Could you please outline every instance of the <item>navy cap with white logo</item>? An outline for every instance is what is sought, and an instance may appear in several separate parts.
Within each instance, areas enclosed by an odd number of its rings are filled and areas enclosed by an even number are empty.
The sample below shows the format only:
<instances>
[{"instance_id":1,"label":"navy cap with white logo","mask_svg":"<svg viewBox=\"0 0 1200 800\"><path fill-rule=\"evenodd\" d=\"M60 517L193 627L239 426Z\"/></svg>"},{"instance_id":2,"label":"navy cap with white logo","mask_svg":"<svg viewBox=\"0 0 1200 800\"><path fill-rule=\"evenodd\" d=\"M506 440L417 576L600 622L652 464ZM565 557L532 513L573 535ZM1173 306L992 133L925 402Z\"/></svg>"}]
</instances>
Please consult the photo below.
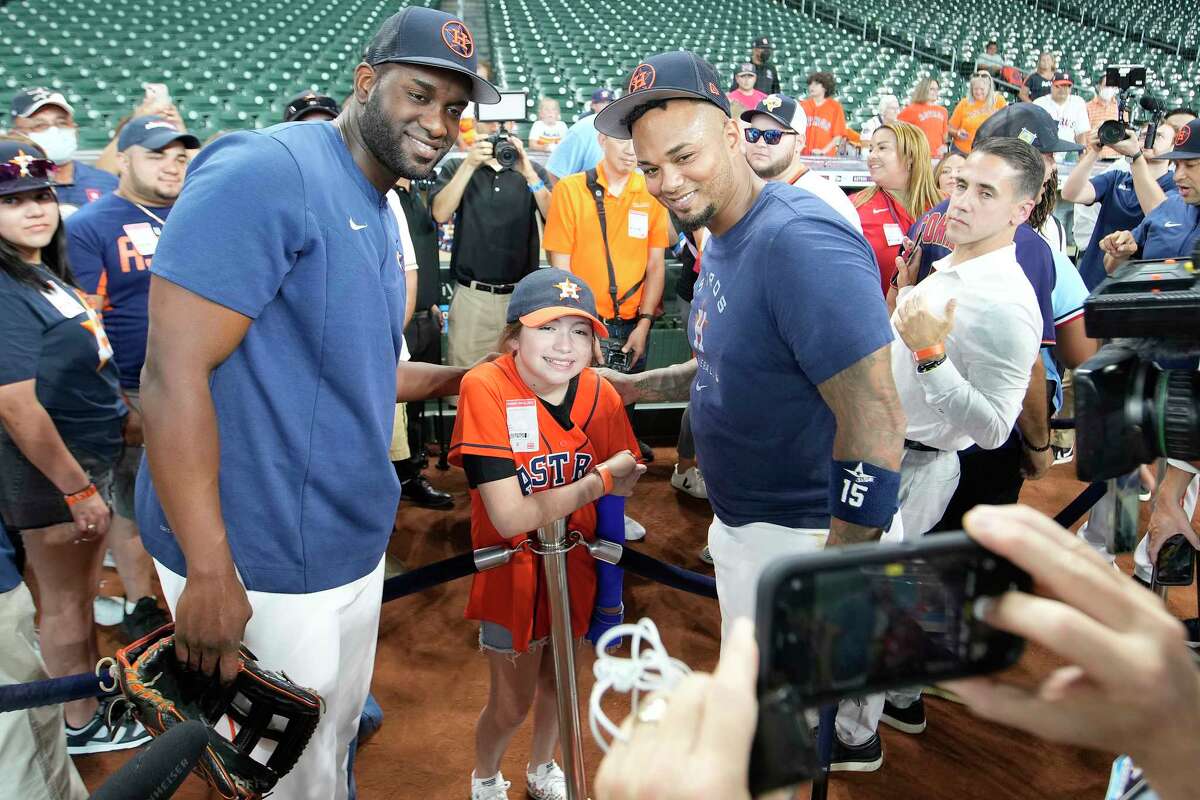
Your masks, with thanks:
<instances>
[{"instance_id":1,"label":"navy cap with white logo","mask_svg":"<svg viewBox=\"0 0 1200 800\"><path fill-rule=\"evenodd\" d=\"M712 65L690 51L679 50L651 56L632 70L627 82L625 94L597 114L594 127L600 132L618 139L630 139L633 135L624 120L633 109L640 105L654 100L691 99L708 101L720 108L728 117L731 113L729 101L725 93L719 88L721 81Z\"/></svg>"},{"instance_id":2,"label":"navy cap with white logo","mask_svg":"<svg viewBox=\"0 0 1200 800\"><path fill-rule=\"evenodd\" d=\"M744 62L739 67L736 73L737 76L747 75L756 76L757 74L753 63L749 62Z\"/></svg>"},{"instance_id":3,"label":"navy cap with white logo","mask_svg":"<svg viewBox=\"0 0 1200 800\"><path fill-rule=\"evenodd\" d=\"M11 116L25 118L30 116L45 106L50 105L61 107L69 113L73 115L73 108L67 101L62 93L45 87L35 87L21 90L14 95L11 102Z\"/></svg>"},{"instance_id":4,"label":"navy cap with white logo","mask_svg":"<svg viewBox=\"0 0 1200 800\"><path fill-rule=\"evenodd\" d=\"M492 84L477 74L477 57L473 34L462 20L448 13L424 7L409 6L387 19L368 46L363 61L372 66L384 63L406 63L450 70L467 76L472 80L473 88L470 99L479 104L494 104L500 101L500 94Z\"/></svg>"},{"instance_id":5,"label":"navy cap with white logo","mask_svg":"<svg viewBox=\"0 0 1200 800\"><path fill-rule=\"evenodd\" d=\"M301 120L311 115L320 115L335 118L340 114L340 107L336 100L331 97L318 94L311 90L306 90L293 98L284 110L283 121L288 122Z\"/></svg>"},{"instance_id":6,"label":"navy cap with white logo","mask_svg":"<svg viewBox=\"0 0 1200 800\"><path fill-rule=\"evenodd\" d=\"M576 315L589 318L596 334L605 339L608 335L607 327L599 320L594 296L590 288L573 274L557 268L548 267L538 269L526 276L517 284L510 298L506 320L509 324L519 321L527 327L537 327L549 321L566 316Z\"/></svg>"},{"instance_id":7,"label":"navy cap with white logo","mask_svg":"<svg viewBox=\"0 0 1200 800\"><path fill-rule=\"evenodd\" d=\"M1173 150L1160 156L1156 156L1154 160L1191 160L1200 158L1200 120L1193 120L1179 129L1175 138Z\"/></svg>"},{"instance_id":8,"label":"navy cap with white logo","mask_svg":"<svg viewBox=\"0 0 1200 800\"><path fill-rule=\"evenodd\" d=\"M1032 103L1017 103L1005 107L988 118L978 129L975 140L977 144L991 138L1018 138L1029 144L1041 153L1076 152L1083 150L1082 146L1074 142L1061 139L1058 134L1058 125L1046 110Z\"/></svg>"},{"instance_id":9,"label":"navy cap with white logo","mask_svg":"<svg viewBox=\"0 0 1200 800\"><path fill-rule=\"evenodd\" d=\"M764 35L760 35L753 40L752 45L753 48L771 48L771 43L768 37Z\"/></svg>"},{"instance_id":10,"label":"navy cap with white logo","mask_svg":"<svg viewBox=\"0 0 1200 800\"><path fill-rule=\"evenodd\" d=\"M1062 71L1054 73L1051 81L1052 85L1073 85L1073 80L1069 72Z\"/></svg>"},{"instance_id":11,"label":"navy cap with white logo","mask_svg":"<svg viewBox=\"0 0 1200 800\"><path fill-rule=\"evenodd\" d=\"M602 87L594 90L591 96L591 102L595 103L600 102L610 102L614 100L615 94L611 89Z\"/></svg>"},{"instance_id":12,"label":"navy cap with white logo","mask_svg":"<svg viewBox=\"0 0 1200 800\"><path fill-rule=\"evenodd\" d=\"M159 116L145 115L129 120L122 129L118 138L118 151L122 152L133 145L141 146L152 151L160 151L176 141L182 142L186 149L198 149L201 145L199 139L193 135L179 129L171 122Z\"/></svg>"},{"instance_id":13,"label":"navy cap with white logo","mask_svg":"<svg viewBox=\"0 0 1200 800\"><path fill-rule=\"evenodd\" d=\"M807 116L800 103L795 99L787 95L778 93L769 95L762 99L753 110L748 110L741 114L741 120L751 124L754 116L758 114L764 114L774 119L787 129L803 135L807 127Z\"/></svg>"}]
</instances>

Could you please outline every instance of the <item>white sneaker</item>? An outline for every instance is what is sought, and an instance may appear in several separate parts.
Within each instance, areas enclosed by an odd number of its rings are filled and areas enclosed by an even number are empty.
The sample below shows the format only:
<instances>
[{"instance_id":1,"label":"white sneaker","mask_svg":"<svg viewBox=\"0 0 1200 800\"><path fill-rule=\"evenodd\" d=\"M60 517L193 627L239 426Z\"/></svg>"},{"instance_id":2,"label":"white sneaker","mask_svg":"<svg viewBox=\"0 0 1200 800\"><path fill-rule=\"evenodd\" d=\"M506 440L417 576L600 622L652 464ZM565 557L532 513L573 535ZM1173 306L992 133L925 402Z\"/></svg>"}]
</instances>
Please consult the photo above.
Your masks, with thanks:
<instances>
[{"instance_id":1,"label":"white sneaker","mask_svg":"<svg viewBox=\"0 0 1200 800\"><path fill-rule=\"evenodd\" d=\"M700 499L708 499L706 485L702 474L696 466L691 467L681 474L678 469L677 463L670 478L671 485L678 490L693 497Z\"/></svg>"},{"instance_id":2,"label":"white sneaker","mask_svg":"<svg viewBox=\"0 0 1200 800\"><path fill-rule=\"evenodd\" d=\"M700 552L699 557L702 562L710 566L714 566L714 562L708 545L706 545Z\"/></svg>"},{"instance_id":3,"label":"white sneaker","mask_svg":"<svg viewBox=\"0 0 1200 800\"><path fill-rule=\"evenodd\" d=\"M534 800L567 800L565 775L559 766L553 761L537 767L533 772L529 772L527 766L527 794Z\"/></svg>"},{"instance_id":4,"label":"white sneaker","mask_svg":"<svg viewBox=\"0 0 1200 800\"><path fill-rule=\"evenodd\" d=\"M492 777L485 779L477 779L473 770L471 778L471 800L508 800L507 789L511 786L511 782L503 780L502 773L498 772Z\"/></svg>"},{"instance_id":5,"label":"white sneaker","mask_svg":"<svg viewBox=\"0 0 1200 800\"><path fill-rule=\"evenodd\" d=\"M626 514L624 517L624 531L626 541L638 541L643 539L646 534L646 528Z\"/></svg>"}]
</instances>

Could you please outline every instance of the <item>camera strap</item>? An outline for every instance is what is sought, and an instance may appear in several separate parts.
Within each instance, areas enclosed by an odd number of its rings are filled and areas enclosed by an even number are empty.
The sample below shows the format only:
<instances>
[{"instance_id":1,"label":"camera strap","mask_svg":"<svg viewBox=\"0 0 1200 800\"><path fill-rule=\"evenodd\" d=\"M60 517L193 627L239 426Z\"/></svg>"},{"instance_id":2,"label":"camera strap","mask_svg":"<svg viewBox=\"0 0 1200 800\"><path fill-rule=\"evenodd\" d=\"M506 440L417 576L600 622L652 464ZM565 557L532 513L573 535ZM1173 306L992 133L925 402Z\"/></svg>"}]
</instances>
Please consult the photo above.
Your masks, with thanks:
<instances>
[{"instance_id":1,"label":"camera strap","mask_svg":"<svg viewBox=\"0 0 1200 800\"><path fill-rule=\"evenodd\" d=\"M612 301L614 318L620 318L619 308L621 304L635 294L642 285L644 278L639 280L618 299L617 279L611 257L608 241L604 202L605 190L598 182L598 174L596 169L592 168L585 172L586 184L595 202L598 215L608 274L609 286L608 292Z\"/></svg>"}]
</instances>

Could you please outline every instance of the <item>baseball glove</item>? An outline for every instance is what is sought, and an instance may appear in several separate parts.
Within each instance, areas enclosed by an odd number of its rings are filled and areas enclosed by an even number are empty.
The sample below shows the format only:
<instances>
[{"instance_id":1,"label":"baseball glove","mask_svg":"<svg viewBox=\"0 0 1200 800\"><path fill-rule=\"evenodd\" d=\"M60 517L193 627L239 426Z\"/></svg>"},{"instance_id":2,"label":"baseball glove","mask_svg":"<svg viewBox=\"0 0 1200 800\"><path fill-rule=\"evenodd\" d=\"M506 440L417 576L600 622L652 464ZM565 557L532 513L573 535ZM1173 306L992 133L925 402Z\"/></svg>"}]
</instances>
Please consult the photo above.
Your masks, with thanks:
<instances>
[{"instance_id":1,"label":"baseball glove","mask_svg":"<svg viewBox=\"0 0 1200 800\"><path fill-rule=\"evenodd\" d=\"M295 765L316 727L323 709L322 699L314 691L293 684L285 675L263 669L244 645L241 649L239 670L233 683L222 685L217 677L190 670L175 656L174 624L163 627L117 652L116 675L125 702L145 728L155 737L180 722L196 719L208 726L209 744L196 768L225 800L259 800ZM262 739L276 744L265 765L251 758L251 753ZM217 733L213 726L224 716L229 717L232 741Z\"/></svg>"}]
</instances>

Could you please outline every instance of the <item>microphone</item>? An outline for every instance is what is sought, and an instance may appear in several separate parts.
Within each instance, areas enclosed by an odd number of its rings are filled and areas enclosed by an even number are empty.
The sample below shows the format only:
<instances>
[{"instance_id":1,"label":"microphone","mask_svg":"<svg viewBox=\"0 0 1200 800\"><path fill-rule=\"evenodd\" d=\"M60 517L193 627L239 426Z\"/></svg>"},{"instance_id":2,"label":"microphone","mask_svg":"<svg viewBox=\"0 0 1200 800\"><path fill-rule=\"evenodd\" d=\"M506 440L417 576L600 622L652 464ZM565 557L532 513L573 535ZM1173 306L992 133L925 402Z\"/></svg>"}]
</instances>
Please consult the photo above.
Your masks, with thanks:
<instances>
[{"instance_id":1,"label":"microphone","mask_svg":"<svg viewBox=\"0 0 1200 800\"><path fill-rule=\"evenodd\" d=\"M172 796L198 762L208 743L208 728L199 720L190 720L174 726L153 740L146 748L115 773L91 796L91 800L166 800Z\"/></svg>"},{"instance_id":2,"label":"microphone","mask_svg":"<svg viewBox=\"0 0 1200 800\"><path fill-rule=\"evenodd\" d=\"M1162 101L1150 95L1146 94L1139 99L1139 105L1145 110L1152 113L1157 112L1165 111L1165 106Z\"/></svg>"}]
</instances>

